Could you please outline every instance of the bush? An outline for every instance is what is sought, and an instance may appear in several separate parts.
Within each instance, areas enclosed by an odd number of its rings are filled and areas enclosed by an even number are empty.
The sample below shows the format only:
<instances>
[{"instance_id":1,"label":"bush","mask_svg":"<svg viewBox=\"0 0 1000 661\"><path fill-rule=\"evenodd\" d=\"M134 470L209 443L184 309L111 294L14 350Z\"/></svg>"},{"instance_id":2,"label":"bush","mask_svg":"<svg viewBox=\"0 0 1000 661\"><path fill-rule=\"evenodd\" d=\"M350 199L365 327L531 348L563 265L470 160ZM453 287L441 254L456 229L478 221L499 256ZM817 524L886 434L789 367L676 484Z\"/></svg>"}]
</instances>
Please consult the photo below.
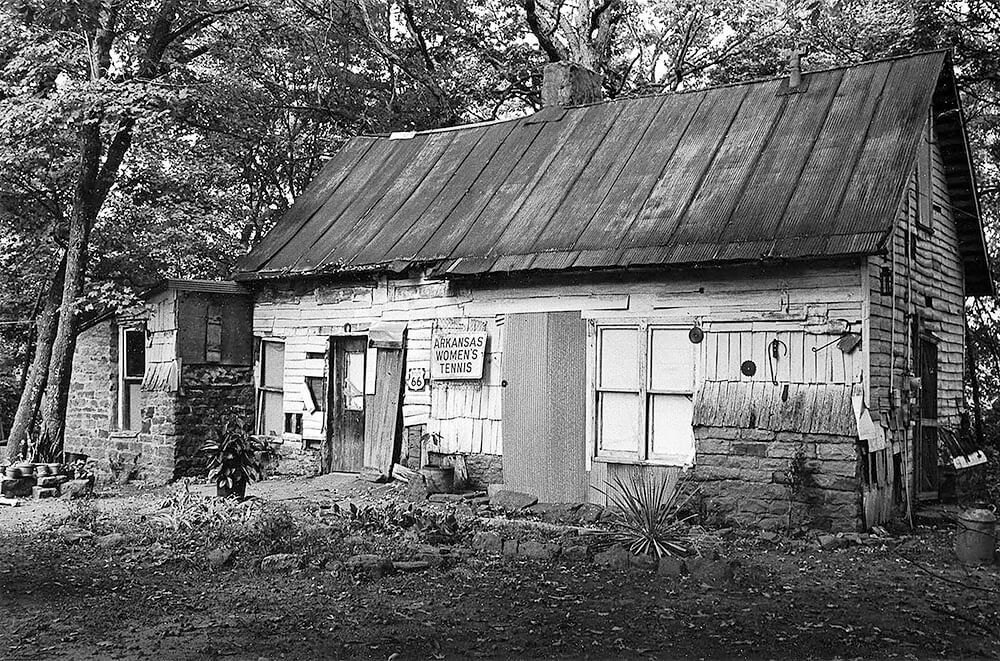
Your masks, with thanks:
<instances>
[{"instance_id":1,"label":"bush","mask_svg":"<svg viewBox=\"0 0 1000 661\"><path fill-rule=\"evenodd\" d=\"M690 554L689 546L683 541L689 522L695 515L683 515L684 510L697 491L686 489L686 479L674 480L663 473L658 479L649 476L646 471L633 470L627 472L625 477L616 474L605 494L611 504L617 508L618 514L607 537L609 541L624 545L633 555L682 556Z\"/></svg>"}]
</instances>

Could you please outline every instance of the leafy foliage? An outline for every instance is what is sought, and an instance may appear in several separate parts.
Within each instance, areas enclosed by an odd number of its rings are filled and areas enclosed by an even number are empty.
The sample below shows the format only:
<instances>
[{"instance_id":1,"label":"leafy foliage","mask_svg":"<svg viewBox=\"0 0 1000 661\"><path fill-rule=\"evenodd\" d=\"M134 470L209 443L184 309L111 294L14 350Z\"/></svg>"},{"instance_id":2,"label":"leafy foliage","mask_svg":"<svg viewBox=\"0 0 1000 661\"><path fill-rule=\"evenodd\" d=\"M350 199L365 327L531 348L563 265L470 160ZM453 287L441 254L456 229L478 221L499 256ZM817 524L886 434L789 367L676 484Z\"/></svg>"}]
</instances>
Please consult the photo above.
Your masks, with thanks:
<instances>
[{"instance_id":1,"label":"leafy foliage","mask_svg":"<svg viewBox=\"0 0 1000 661\"><path fill-rule=\"evenodd\" d=\"M270 452L266 443L257 440L247 432L240 421L234 418L228 418L222 422L217 432L217 438L203 445L202 451L211 454L208 477L218 486L233 489L236 485L249 483L262 478L262 453Z\"/></svg>"},{"instance_id":2,"label":"leafy foliage","mask_svg":"<svg viewBox=\"0 0 1000 661\"><path fill-rule=\"evenodd\" d=\"M345 509L335 503L332 510L347 521L351 532L358 533L389 535L410 533L420 541L433 544L453 544L459 542L466 531L462 528L453 511L441 511L417 507L412 504L401 506L394 503L358 506L351 502Z\"/></svg>"}]
</instances>

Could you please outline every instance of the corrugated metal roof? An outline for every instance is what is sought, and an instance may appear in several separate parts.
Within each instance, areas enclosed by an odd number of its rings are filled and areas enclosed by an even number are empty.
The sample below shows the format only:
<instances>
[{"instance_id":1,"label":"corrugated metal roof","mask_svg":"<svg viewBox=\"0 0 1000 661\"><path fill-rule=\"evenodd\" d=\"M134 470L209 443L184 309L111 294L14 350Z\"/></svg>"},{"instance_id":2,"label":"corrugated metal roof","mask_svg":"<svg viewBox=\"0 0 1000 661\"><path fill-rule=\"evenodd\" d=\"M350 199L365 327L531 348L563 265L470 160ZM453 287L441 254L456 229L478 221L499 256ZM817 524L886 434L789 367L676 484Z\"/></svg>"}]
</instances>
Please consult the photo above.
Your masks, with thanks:
<instances>
[{"instance_id":1,"label":"corrugated metal roof","mask_svg":"<svg viewBox=\"0 0 1000 661\"><path fill-rule=\"evenodd\" d=\"M249 294L247 289L234 281L224 280L183 279L166 278L139 294L144 299L169 289L182 291L208 293L243 295Z\"/></svg>"},{"instance_id":2,"label":"corrugated metal roof","mask_svg":"<svg viewBox=\"0 0 1000 661\"><path fill-rule=\"evenodd\" d=\"M439 274L453 274L785 259L872 253L880 249L891 228L914 160L920 132L948 54L940 51L806 74L802 92L787 94L787 79L779 78L688 93L617 100L568 109L550 108L517 120L386 138L361 137L351 140L326 166L275 229L242 262L237 279L277 278L433 264Z\"/></svg>"}]
</instances>

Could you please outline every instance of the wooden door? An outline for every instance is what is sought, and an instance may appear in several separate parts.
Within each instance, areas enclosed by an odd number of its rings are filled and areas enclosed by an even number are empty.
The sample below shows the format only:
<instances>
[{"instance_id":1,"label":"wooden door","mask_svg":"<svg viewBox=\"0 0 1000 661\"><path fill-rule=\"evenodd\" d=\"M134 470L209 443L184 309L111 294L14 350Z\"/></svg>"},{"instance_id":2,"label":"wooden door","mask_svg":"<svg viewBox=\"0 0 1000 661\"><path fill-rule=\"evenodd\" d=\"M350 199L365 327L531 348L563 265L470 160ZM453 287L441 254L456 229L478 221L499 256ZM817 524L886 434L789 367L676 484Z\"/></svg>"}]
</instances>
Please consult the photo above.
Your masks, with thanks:
<instances>
[{"instance_id":1,"label":"wooden door","mask_svg":"<svg viewBox=\"0 0 1000 661\"><path fill-rule=\"evenodd\" d=\"M328 397L328 415L326 439L321 457L321 472L360 472L363 466L365 419L365 384L367 339L363 337L345 336L330 338L327 393Z\"/></svg>"},{"instance_id":2,"label":"wooden door","mask_svg":"<svg viewBox=\"0 0 1000 661\"><path fill-rule=\"evenodd\" d=\"M923 499L935 499L938 495L938 351L937 344L925 337L920 337L918 345L918 361L917 368L920 379L920 387L918 409L919 415L916 427L915 474L917 497Z\"/></svg>"},{"instance_id":3,"label":"wooden door","mask_svg":"<svg viewBox=\"0 0 1000 661\"><path fill-rule=\"evenodd\" d=\"M512 314L506 316L503 367L506 386L503 395L503 474L506 487L535 495L543 502L585 502L587 497L585 410L586 406L586 325L577 311L560 313Z\"/></svg>"}]
</instances>

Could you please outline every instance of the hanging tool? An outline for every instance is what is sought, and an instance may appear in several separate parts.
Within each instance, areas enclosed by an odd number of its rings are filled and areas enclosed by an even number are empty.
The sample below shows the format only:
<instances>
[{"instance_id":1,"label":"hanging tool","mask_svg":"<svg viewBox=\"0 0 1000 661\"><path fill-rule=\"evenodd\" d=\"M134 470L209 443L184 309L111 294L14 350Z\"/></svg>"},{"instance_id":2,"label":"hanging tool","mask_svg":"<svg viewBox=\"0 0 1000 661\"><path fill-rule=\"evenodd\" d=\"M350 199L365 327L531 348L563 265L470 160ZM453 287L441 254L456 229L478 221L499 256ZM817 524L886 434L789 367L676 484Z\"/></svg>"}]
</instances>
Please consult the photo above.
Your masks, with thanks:
<instances>
[{"instance_id":1,"label":"hanging tool","mask_svg":"<svg viewBox=\"0 0 1000 661\"><path fill-rule=\"evenodd\" d=\"M851 329L851 323L847 321L847 326L846 330L834 339L818 347L812 347L812 352L817 353L822 350L832 345L841 341L845 337L852 334Z\"/></svg>"},{"instance_id":2,"label":"hanging tool","mask_svg":"<svg viewBox=\"0 0 1000 661\"><path fill-rule=\"evenodd\" d=\"M770 342L768 350L768 360L770 371L772 385L778 385L776 374L776 369L777 363L781 356L788 356L788 345L781 340L776 338Z\"/></svg>"}]
</instances>

